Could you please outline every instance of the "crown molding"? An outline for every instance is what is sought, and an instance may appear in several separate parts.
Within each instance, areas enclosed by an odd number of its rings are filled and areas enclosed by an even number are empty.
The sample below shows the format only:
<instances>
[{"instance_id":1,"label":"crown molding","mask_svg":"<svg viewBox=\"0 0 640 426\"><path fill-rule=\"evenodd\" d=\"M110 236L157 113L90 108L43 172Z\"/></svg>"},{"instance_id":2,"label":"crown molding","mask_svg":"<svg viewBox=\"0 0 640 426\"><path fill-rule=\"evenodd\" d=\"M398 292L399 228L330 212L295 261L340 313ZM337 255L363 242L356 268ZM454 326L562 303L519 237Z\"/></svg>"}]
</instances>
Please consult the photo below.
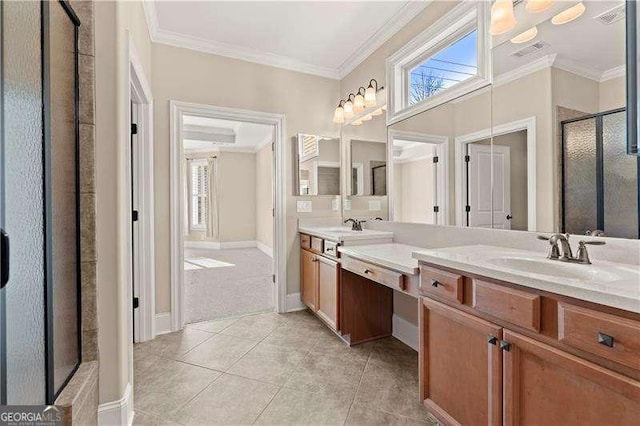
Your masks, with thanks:
<instances>
[{"instance_id":1,"label":"crown molding","mask_svg":"<svg viewBox=\"0 0 640 426\"><path fill-rule=\"evenodd\" d=\"M556 54L550 54L533 61L514 69L501 74L494 78L493 86L499 86L521 78L525 76L546 68L554 66L556 59Z\"/></svg>"},{"instance_id":2,"label":"crown molding","mask_svg":"<svg viewBox=\"0 0 640 426\"><path fill-rule=\"evenodd\" d=\"M232 44L218 42L164 30L159 27L155 0L144 0L143 5L150 37L152 42L164 44L246 61L308 74L339 80L348 74L401 29L426 7L430 4L432 0L418 1L409 1L361 46L338 68L318 66L284 56L272 54Z\"/></svg>"},{"instance_id":3,"label":"crown molding","mask_svg":"<svg viewBox=\"0 0 640 426\"><path fill-rule=\"evenodd\" d=\"M603 73L599 71L584 66L576 62L558 57L555 61L553 65L554 67L597 82L600 81L601 77Z\"/></svg>"},{"instance_id":4,"label":"crown molding","mask_svg":"<svg viewBox=\"0 0 640 426\"><path fill-rule=\"evenodd\" d=\"M366 59L412 20L430 4L433 0L427 0L423 1L407 1L405 5L385 23L383 27L378 30L366 41L346 60L342 64L338 70L339 78L344 78Z\"/></svg>"},{"instance_id":5,"label":"crown molding","mask_svg":"<svg viewBox=\"0 0 640 426\"><path fill-rule=\"evenodd\" d=\"M601 76L599 80L600 82L604 82L610 80L621 77L624 77L626 74L626 65L620 65L622 66L615 67L605 71Z\"/></svg>"}]
</instances>

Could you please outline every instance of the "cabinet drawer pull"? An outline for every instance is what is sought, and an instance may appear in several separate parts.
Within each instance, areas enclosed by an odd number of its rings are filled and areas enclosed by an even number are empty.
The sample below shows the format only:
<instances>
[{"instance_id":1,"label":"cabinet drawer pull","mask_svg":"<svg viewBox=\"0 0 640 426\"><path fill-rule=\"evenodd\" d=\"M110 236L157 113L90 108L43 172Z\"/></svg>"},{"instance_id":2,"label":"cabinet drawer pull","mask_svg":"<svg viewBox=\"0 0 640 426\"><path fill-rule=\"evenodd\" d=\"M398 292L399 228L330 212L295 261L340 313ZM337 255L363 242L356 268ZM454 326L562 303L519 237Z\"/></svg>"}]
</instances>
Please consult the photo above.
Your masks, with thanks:
<instances>
[{"instance_id":1,"label":"cabinet drawer pull","mask_svg":"<svg viewBox=\"0 0 640 426\"><path fill-rule=\"evenodd\" d=\"M313 258L312 261L314 262L318 262L318 259L317 258Z\"/></svg>"},{"instance_id":2,"label":"cabinet drawer pull","mask_svg":"<svg viewBox=\"0 0 640 426\"><path fill-rule=\"evenodd\" d=\"M490 344L495 345L497 344L497 337L493 336L494 335L489 334L487 338L487 342Z\"/></svg>"},{"instance_id":3,"label":"cabinet drawer pull","mask_svg":"<svg viewBox=\"0 0 640 426\"><path fill-rule=\"evenodd\" d=\"M500 346L501 349L508 352L509 350L510 352L511 344L505 341L501 341Z\"/></svg>"},{"instance_id":4,"label":"cabinet drawer pull","mask_svg":"<svg viewBox=\"0 0 640 426\"><path fill-rule=\"evenodd\" d=\"M610 348L612 348L614 344L614 338L611 336L604 333L599 332L597 338L599 343Z\"/></svg>"},{"instance_id":5,"label":"cabinet drawer pull","mask_svg":"<svg viewBox=\"0 0 640 426\"><path fill-rule=\"evenodd\" d=\"M431 283L432 286L437 288L437 287L442 284L438 281L433 279L432 278Z\"/></svg>"},{"instance_id":6,"label":"cabinet drawer pull","mask_svg":"<svg viewBox=\"0 0 640 426\"><path fill-rule=\"evenodd\" d=\"M372 274L373 272L372 270L366 269L364 271L365 274Z\"/></svg>"}]
</instances>

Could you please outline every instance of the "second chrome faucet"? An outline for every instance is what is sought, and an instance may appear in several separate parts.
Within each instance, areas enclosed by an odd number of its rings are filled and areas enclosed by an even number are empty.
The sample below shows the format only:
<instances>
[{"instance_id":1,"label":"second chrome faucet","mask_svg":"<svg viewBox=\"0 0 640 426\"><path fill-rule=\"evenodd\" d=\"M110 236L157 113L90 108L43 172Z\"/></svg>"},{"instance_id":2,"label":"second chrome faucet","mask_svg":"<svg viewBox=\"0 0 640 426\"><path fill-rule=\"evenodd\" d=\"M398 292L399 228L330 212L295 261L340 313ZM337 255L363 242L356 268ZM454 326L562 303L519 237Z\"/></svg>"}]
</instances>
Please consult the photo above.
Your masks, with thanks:
<instances>
[{"instance_id":1,"label":"second chrome faucet","mask_svg":"<svg viewBox=\"0 0 640 426\"><path fill-rule=\"evenodd\" d=\"M555 233L550 236L538 235L537 238L541 240L548 241L550 245L550 251L547 257L548 259L583 264L591 264L586 245L605 245L604 241L597 240L585 241L579 241L578 246L578 250L576 255L574 258L569 240L570 234Z\"/></svg>"}]
</instances>

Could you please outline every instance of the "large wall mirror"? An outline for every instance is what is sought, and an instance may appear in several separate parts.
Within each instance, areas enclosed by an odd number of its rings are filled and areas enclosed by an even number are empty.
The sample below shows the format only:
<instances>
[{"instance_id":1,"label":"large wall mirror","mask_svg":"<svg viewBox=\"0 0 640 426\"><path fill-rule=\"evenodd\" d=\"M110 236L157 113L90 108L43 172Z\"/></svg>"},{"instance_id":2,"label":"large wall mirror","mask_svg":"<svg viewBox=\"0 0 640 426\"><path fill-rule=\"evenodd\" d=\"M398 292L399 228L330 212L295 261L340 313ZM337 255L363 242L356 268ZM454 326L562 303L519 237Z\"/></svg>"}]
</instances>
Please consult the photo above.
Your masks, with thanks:
<instances>
[{"instance_id":1,"label":"large wall mirror","mask_svg":"<svg viewBox=\"0 0 640 426\"><path fill-rule=\"evenodd\" d=\"M385 122L385 112L369 120L363 121L359 125L347 124L342 126L342 139L345 151L345 179L343 203L343 214L345 218L351 217L376 219L388 219L387 152L387 132Z\"/></svg>"},{"instance_id":2,"label":"large wall mirror","mask_svg":"<svg viewBox=\"0 0 640 426\"><path fill-rule=\"evenodd\" d=\"M335 196L341 194L341 150L340 139L300 133L297 137L296 143L293 144L295 150L294 155L296 170L295 195L306 196L320 196L324 195Z\"/></svg>"},{"instance_id":3,"label":"large wall mirror","mask_svg":"<svg viewBox=\"0 0 640 426\"><path fill-rule=\"evenodd\" d=\"M514 2L515 27L491 40L492 84L390 126L387 133L394 157L390 160L391 214L395 221L445 224L543 232L557 231L584 234L599 231L610 237L639 238L639 157L627 153L626 120L627 99L625 41L625 1L586 0L581 3L557 1L540 13L526 11L527 2ZM449 78L465 71L463 56L459 51L459 57L445 58L449 63L446 71L430 70L430 78Z\"/></svg>"}]
</instances>

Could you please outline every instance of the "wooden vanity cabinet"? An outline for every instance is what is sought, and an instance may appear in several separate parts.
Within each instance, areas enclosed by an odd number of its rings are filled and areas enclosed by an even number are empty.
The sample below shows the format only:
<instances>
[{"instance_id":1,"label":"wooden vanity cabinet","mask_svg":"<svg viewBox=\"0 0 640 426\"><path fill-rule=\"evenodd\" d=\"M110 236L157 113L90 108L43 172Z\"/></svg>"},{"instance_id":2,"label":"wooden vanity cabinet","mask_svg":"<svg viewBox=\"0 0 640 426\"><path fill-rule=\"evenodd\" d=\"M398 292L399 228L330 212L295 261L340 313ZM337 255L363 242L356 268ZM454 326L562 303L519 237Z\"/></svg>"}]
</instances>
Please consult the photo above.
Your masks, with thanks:
<instances>
[{"instance_id":1,"label":"wooden vanity cabinet","mask_svg":"<svg viewBox=\"0 0 640 426\"><path fill-rule=\"evenodd\" d=\"M317 310L318 288L318 256L314 253L303 248L301 251L301 300L306 305L314 312Z\"/></svg>"},{"instance_id":2,"label":"wooden vanity cabinet","mask_svg":"<svg viewBox=\"0 0 640 426\"><path fill-rule=\"evenodd\" d=\"M335 330L339 330L338 318L339 320L339 296L340 292L339 283L339 275L340 267L337 262L318 255L317 270L318 268L318 285L317 314L328 325Z\"/></svg>"},{"instance_id":3,"label":"wooden vanity cabinet","mask_svg":"<svg viewBox=\"0 0 640 426\"><path fill-rule=\"evenodd\" d=\"M639 344L640 322L636 316L595 305L575 306L576 300L557 299L555 295L531 291L475 277L464 276L463 299L449 297L449 293L435 294L430 284L426 293L423 287L419 316L419 335L420 397L429 411L445 425L601 425L637 425L640 418ZM608 347L598 342L601 333L611 337L612 346ZM442 270L449 274L457 271Z\"/></svg>"}]
</instances>

